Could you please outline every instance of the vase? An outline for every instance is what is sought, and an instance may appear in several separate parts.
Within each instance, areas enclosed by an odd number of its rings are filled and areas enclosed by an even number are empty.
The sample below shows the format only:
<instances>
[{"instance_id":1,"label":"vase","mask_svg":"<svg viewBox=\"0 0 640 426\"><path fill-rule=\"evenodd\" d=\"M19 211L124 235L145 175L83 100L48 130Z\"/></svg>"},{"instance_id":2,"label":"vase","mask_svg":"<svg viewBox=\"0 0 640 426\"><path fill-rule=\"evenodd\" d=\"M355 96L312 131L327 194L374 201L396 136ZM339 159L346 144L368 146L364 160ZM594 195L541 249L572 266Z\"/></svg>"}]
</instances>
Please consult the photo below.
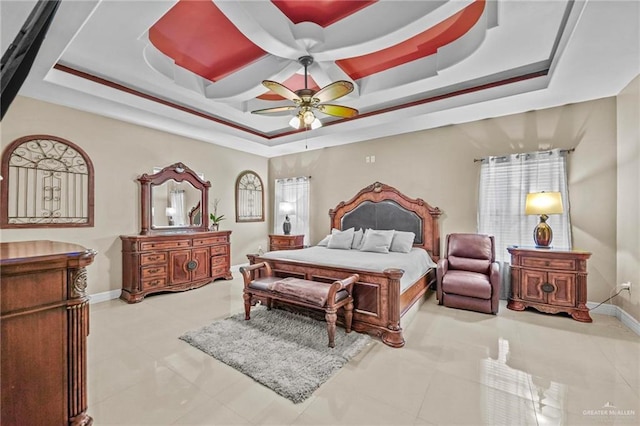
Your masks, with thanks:
<instances>
[{"instance_id":1,"label":"vase","mask_svg":"<svg viewBox=\"0 0 640 426\"><path fill-rule=\"evenodd\" d=\"M219 229L219 224L217 223L213 223L215 224L211 224L209 230L212 231L218 231Z\"/></svg>"}]
</instances>

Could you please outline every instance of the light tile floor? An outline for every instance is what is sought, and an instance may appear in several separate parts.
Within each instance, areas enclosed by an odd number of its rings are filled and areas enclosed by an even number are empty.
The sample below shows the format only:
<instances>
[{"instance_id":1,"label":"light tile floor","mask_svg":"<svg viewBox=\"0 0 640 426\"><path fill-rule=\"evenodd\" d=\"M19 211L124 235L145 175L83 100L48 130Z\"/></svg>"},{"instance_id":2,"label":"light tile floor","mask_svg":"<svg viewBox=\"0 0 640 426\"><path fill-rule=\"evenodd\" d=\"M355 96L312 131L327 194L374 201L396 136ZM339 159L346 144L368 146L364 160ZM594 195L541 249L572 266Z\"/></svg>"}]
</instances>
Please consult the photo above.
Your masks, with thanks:
<instances>
[{"instance_id":1,"label":"light tile floor","mask_svg":"<svg viewBox=\"0 0 640 426\"><path fill-rule=\"evenodd\" d=\"M640 424L640 338L613 317L594 314L592 324L579 323L567 316L509 311L503 302L497 317L439 306L432 293L405 328L406 347L394 350L376 340L325 383L307 401L296 405L177 338L184 332L242 311L241 281L237 273L233 281L220 281L192 291L149 296L142 303L130 305L118 299L91 305L91 331L88 344L89 410L95 425L420 425L563 425Z\"/></svg>"}]
</instances>

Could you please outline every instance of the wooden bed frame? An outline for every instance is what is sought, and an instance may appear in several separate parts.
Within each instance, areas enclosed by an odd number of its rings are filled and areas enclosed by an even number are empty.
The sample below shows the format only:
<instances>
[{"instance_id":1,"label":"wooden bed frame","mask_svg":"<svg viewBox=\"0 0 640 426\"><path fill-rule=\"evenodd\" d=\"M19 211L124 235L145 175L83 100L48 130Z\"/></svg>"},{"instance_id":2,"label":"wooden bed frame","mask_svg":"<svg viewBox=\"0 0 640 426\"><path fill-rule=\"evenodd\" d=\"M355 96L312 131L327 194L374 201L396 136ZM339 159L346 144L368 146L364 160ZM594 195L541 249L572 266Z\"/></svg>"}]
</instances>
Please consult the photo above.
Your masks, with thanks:
<instances>
[{"instance_id":1,"label":"wooden bed frame","mask_svg":"<svg viewBox=\"0 0 640 426\"><path fill-rule=\"evenodd\" d=\"M263 258L258 255L247 255L251 264L266 261L271 265L275 276L290 277L322 282L333 282L357 273L360 277L353 290L354 304L352 329L361 332L365 332L378 337L386 344L392 347L403 347L405 342L402 332L401 317L417 302L421 300L431 285L435 288L435 267L400 293L400 280L405 271L391 268L381 272L325 266L283 259ZM414 247L421 247L428 251L435 263L439 258L440 240L439 229L437 220L441 213L440 209L432 207L421 199L411 199L394 188L377 181L363 189L349 201L339 203L336 208L330 210L331 228L346 229L355 226L356 228L391 229L416 232ZM385 210L379 213L375 213L379 209Z\"/></svg>"}]
</instances>

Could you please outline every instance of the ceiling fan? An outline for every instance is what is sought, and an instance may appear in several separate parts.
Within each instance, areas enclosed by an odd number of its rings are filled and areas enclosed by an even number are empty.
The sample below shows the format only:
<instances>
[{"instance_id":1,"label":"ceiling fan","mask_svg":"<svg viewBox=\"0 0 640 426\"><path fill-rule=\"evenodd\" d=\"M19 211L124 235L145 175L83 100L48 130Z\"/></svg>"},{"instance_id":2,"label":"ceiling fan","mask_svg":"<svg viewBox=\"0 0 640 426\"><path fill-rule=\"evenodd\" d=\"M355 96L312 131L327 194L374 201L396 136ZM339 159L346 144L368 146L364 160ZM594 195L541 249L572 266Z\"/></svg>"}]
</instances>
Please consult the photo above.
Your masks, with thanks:
<instances>
[{"instance_id":1,"label":"ceiling fan","mask_svg":"<svg viewBox=\"0 0 640 426\"><path fill-rule=\"evenodd\" d=\"M314 111L318 111L328 115L339 117L348 118L358 115L358 110L350 107L323 103L337 99L350 93L353 91L353 83L342 80L331 83L317 91L308 88L307 83L307 67L313 63L313 58L310 56L302 56L297 61L304 66L305 76L305 88L294 91L277 82L269 80L265 80L261 83L267 88L279 95L294 102L296 105L274 107L252 111L253 114L265 114L278 113L298 109L298 113L293 117L289 123L293 128L298 129L305 127L310 127L314 129L321 127L323 123L315 116Z\"/></svg>"}]
</instances>

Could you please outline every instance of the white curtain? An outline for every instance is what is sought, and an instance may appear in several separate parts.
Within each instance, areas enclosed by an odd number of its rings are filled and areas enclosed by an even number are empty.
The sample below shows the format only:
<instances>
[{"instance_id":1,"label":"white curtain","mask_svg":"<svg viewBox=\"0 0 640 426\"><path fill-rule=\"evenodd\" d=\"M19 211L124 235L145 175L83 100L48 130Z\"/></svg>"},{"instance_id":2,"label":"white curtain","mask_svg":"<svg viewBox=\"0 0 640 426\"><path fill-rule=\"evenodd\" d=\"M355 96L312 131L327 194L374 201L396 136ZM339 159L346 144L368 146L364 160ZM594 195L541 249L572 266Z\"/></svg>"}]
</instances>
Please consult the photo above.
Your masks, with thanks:
<instances>
[{"instance_id":1,"label":"white curtain","mask_svg":"<svg viewBox=\"0 0 640 426\"><path fill-rule=\"evenodd\" d=\"M539 215L525 215L525 200L528 192L561 192L564 214L550 215L547 221L553 231L552 247L571 249L570 209L567 182L566 157L567 151L555 149L555 150L488 158L482 160L479 184L479 195L477 216L478 232L493 235L496 243L496 259L503 263L501 268L503 277L503 295L508 294L509 287L508 282L510 256L506 249L510 245L529 246L534 247L533 231L539 221Z\"/></svg>"},{"instance_id":2,"label":"white curtain","mask_svg":"<svg viewBox=\"0 0 640 426\"><path fill-rule=\"evenodd\" d=\"M274 234L283 234L283 223L287 214L291 223L291 235L299 235L304 234L304 245L309 245L309 205L310 177L303 176L283 179L276 179L275 184L274 211Z\"/></svg>"},{"instance_id":3,"label":"white curtain","mask_svg":"<svg viewBox=\"0 0 640 426\"><path fill-rule=\"evenodd\" d=\"M173 208L173 220L175 226L186 226L187 224L185 210L184 194L184 190L172 190L170 193L170 198L171 208Z\"/></svg>"}]
</instances>

